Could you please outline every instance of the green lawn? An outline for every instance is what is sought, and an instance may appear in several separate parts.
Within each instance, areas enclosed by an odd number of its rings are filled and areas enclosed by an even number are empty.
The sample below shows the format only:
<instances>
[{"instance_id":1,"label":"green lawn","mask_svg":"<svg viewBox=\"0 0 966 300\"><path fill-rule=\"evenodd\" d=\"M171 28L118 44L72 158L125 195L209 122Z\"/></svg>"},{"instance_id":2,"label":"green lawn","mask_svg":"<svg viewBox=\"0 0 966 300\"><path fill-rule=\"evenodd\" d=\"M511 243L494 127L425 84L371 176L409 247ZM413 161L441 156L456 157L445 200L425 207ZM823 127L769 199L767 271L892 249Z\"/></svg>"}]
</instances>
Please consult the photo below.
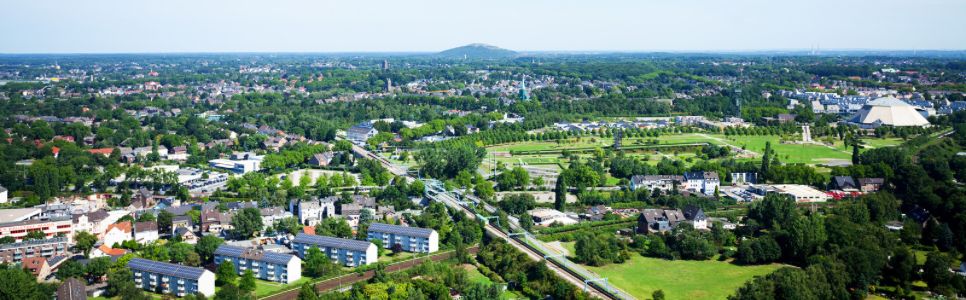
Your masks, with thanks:
<instances>
[{"instance_id":1,"label":"green lawn","mask_svg":"<svg viewBox=\"0 0 966 300\"><path fill-rule=\"evenodd\" d=\"M612 264L601 267L586 267L591 271L608 278L609 282L639 299L647 299L651 297L652 292L659 289L663 290L668 299L685 299L689 300L706 299L724 299L753 277L767 275L782 266L776 264L757 266L740 266L715 260L701 261L688 261L684 260L672 261L643 257L635 253L630 260L622 264Z\"/></svg>"}]
</instances>

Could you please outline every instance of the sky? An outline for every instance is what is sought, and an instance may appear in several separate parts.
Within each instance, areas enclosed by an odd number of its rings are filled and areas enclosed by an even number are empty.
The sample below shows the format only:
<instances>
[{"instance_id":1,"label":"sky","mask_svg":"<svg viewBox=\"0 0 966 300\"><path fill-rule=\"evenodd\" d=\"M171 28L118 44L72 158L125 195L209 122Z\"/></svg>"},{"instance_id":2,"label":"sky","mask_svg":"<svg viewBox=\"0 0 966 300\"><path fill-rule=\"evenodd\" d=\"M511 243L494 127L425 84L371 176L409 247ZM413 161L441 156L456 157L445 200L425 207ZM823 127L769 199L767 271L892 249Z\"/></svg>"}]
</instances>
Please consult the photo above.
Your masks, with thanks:
<instances>
[{"instance_id":1,"label":"sky","mask_svg":"<svg viewBox=\"0 0 966 300\"><path fill-rule=\"evenodd\" d=\"M966 1L962 0L507 0L464 1L460 0L273 0L267 1L229 0L7 0L0 7L0 53L150 53L173 52L434 52L471 43L485 43L519 51L666 51L689 52L787 50L966 50Z\"/></svg>"}]
</instances>

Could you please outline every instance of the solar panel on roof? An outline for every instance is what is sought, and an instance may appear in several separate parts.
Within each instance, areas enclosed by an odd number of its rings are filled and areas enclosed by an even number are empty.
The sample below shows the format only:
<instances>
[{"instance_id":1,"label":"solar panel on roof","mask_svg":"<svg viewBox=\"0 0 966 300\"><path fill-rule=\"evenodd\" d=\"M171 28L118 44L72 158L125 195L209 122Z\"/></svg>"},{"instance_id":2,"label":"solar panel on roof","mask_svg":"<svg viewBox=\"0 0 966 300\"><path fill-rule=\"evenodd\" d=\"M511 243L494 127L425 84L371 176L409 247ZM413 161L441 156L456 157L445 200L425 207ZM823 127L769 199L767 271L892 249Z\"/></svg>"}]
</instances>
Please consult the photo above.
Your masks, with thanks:
<instances>
[{"instance_id":1,"label":"solar panel on roof","mask_svg":"<svg viewBox=\"0 0 966 300\"><path fill-rule=\"evenodd\" d=\"M371 244L370 242L357 240L346 239L324 236L312 235L301 233L299 233L293 241L293 243L297 243L308 244L326 247L359 251L366 251Z\"/></svg>"},{"instance_id":2,"label":"solar panel on roof","mask_svg":"<svg viewBox=\"0 0 966 300\"><path fill-rule=\"evenodd\" d=\"M415 237L427 238L431 235L434 230L430 229L414 227L402 226L379 223L371 223L368 228L369 232L370 231Z\"/></svg>"},{"instance_id":3,"label":"solar panel on roof","mask_svg":"<svg viewBox=\"0 0 966 300\"><path fill-rule=\"evenodd\" d=\"M139 258L133 258L128 263L128 267L134 270L138 270L146 272L167 275L182 278L195 279L199 279L205 271L204 269L184 266L175 264L161 262Z\"/></svg>"}]
</instances>

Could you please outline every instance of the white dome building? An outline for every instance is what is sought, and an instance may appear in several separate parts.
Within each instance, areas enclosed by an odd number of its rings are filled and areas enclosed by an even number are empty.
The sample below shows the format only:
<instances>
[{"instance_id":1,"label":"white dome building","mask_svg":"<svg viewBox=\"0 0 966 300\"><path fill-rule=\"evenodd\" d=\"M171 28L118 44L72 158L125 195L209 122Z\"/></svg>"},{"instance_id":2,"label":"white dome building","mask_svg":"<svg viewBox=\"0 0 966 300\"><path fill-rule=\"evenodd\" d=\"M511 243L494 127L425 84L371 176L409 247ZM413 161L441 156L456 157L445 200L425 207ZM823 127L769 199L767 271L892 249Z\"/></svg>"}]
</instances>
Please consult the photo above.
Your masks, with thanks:
<instances>
[{"instance_id":1,"label":"white dome building","mask_svg":"<svg viewBox=\"0 0 966 300\"><path fill-rule=\"evenodd\" d=\"M857 112L850 121L863 127L877 127L882 125L897 126L924 126L929 125L929 121L921 114L917 111L915 107L901 100L891 97L879 98L864 105L862 109Z\"/></svg>"}]
</instances>

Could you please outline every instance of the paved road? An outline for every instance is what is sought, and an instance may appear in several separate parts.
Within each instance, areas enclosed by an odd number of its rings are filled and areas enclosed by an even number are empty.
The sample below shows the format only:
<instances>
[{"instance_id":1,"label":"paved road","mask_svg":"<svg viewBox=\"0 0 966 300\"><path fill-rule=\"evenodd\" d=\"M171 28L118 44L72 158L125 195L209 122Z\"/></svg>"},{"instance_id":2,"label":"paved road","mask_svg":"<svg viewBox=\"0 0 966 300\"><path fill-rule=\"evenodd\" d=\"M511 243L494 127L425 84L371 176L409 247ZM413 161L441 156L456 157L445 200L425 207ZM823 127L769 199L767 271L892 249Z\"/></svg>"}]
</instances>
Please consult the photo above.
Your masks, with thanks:
<instances>
[{"instance_id":1,"label":"paved road","mask_svg":"<svg viewBox=\"0 0 966 300\"><path fill-rule=\"evenodd\" d=\"M374 271L367 271L361 274L353 273L315 283L316 292L326 292L350 286L357 282L368 280L374 276ZM426 260L439 261L450 258L454 254L453 250L448 252L440 253L425 257L392 264L386 267L386 271L391 272L396 272L406 270L418 265ZM280 293L261 298L268 300L293 300L298 298L299 291L299 287L295 287L294 289ZM467 249L469 253L476 254L479 250L479 246L474 246Z\"/></svg>"}]
</instances>

